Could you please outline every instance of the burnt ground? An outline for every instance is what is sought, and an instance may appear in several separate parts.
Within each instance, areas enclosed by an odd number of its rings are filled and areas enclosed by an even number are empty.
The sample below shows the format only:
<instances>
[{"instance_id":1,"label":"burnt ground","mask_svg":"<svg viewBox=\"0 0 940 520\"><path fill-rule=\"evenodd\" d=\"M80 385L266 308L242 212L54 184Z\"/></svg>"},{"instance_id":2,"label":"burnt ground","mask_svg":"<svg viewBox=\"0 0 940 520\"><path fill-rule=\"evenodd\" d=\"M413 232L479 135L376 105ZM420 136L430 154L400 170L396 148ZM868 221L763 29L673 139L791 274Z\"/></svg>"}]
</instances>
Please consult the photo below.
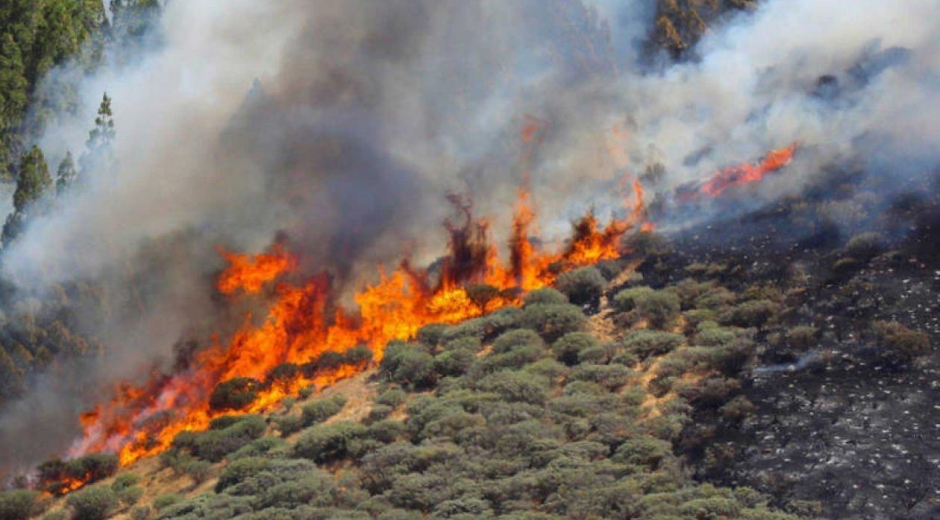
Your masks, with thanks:
<instances>
[{"instance_id":1,"label":"burnt ground","mask_svg":"<svg viewBox=\"0 0 940 520\"><path fill-rule=\"evenodd\" d=\"M787 310L778 322L778 331L797 324L811 324L821 329L814 347L798 352L772 339L773 330L759 331L754 363L741 374L742 392L756 407L743 422L727 424L709 410L699 410L684 434L683 447L698 479L729 485L746 485L768 493L783 508L835 519L940 519L940 253L940 211L936 202L922 202L913 214L889 216L893 225L904 228L904 234L883 233L886 242L856 259L848 259L846 232L835 225L814 223L795 230L791 213L777 207L768 213L783 217L762 219L753 214L675 237L671 251L648 261L644 273L655 286L676 283L689 263L722 263L729 266L720 282L734 290L759 283L773 283L787 292ZM896 321L930 336L932 350L916 359L900 360L887 356L868 331L875 320ZM715 236L714 228L722 229L722 240L704 238Z\"/></svg>"}]
</instances>

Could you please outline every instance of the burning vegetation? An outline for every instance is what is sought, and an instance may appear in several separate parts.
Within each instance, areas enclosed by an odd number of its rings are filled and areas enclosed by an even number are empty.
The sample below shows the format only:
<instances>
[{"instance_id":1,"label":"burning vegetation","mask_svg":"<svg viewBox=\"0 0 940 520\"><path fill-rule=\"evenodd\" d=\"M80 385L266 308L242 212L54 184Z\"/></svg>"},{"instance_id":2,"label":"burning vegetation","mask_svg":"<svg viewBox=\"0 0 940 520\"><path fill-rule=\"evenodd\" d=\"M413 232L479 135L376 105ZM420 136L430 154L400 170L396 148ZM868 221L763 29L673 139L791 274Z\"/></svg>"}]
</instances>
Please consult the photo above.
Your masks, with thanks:
<instances>
[{"instance_id":1,"label":"burning vegetation","mask_svg":"<svg viewBox=\"0 0 940 520\"><path fill-rule=\"evenodd\" d=\"M173 374L155 374L143 385L121 384L114 399L81 416L85 436L70 449L71 456L100 452L118 453L121 466L166 450L181 432L206 430L218 416L264 412L305 387L321 388L365 370L372 362L382 360L384 347L391 341L413 338L419 329L431 323L453 324L515 304L528 292L548 286L563 271L621 257L626 234L648 229L641 185L635 180L628 214L601 226L593 210L573 224L573 233L560 252L542 251L533 236L537 219L528 190L520 188L509 243L509 262L503 262L491 240L487 221L474 217L472 204L458 196L450 197L459 217L444 224L449 234L449 251L436 270L414 268L407 259L391 272L378 271L378 281L368 285L353 297L359 309L351 311L337 307L330 277L326 272L295 282L297 261L279 244L268 252L252 256L219 251L230 265L218 277L218 292L237 299L269 291L272 301L266 317L258 324L251 314L229 344L218 344L195 354L186 369ZM49 481L66 482L54 474Z\"/></svg>"}]
</instances>

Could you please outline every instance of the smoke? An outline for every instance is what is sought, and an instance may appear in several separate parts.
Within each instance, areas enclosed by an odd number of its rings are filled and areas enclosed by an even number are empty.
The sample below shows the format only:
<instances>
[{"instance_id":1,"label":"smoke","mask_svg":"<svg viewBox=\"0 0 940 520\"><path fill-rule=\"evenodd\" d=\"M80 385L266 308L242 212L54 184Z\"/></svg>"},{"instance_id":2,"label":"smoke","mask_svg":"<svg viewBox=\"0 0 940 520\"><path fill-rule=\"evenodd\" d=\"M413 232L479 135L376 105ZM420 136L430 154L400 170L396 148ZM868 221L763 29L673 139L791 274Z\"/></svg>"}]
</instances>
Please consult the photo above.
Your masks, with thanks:
<instances>
[{"instance_id":1,"label":"smoke","mask_svg":"<svg viewBox=\"0 0 940 520\"><path fill-rule=\"evenodd\" d=\"M798 141L801 149L788 170L767 180L751 196L758 201L795 193L826 166L855 160L881 179L911 179L936 164L940 46L939 5L931 0L838 2L834 0L771 0L712 29L697 48L697 59L650 69L639 50L654 21L648 1L566 0L482 1L210 0L168 3L160 24L160 43L81 82L81 110L45 135L41 144L52 157L81 150L103 90L114 98L117 170L111 175L90 172L82 189L58 201L55 210L32 220L26 233L5 254L3 273L23 295L48 294L56 285L92 281L110 288L120 309L108 316L87 316L81 323L109 352L100 362L59 368L56 376L40 379L25 400L8 407L0 421L0 444L13 448L0 455L0 466L30 463L62 450L76 432L75 415L117 380L134 376L157 362L169 366L179 341L225 330L239 319L213 296L212 277L222 265L213 246L257 253L280 234L301 257L305 271L331 269L340 284L355 284L380 263L394 263L404 252L429 260L445 241L439 225L450 211L442 195L451 190L473 193L478 211L500 223L508 217L516 187L530 174L544 232L553 238L589 206L617 212L625 195L617 186L625 169L639 175L651 164L662 164L666 177L651 187L668 205L676 187ZM545 122L535 143L523 143L519 133L529 114ZM75 379L85 382L86 393L73 392ZM612 128L622 128L624 139L612 139Z\"/></svg>"}]
</instances>

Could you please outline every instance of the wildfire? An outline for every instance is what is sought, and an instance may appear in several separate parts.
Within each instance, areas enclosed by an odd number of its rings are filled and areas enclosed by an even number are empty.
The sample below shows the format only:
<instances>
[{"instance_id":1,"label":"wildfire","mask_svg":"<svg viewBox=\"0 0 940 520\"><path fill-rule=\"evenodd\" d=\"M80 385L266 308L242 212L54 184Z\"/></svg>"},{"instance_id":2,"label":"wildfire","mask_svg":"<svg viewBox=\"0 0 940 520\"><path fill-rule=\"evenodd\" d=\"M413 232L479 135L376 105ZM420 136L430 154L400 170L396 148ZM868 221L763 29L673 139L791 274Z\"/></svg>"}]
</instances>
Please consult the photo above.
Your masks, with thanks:
<instances>
[{"instance_id":1,"label":"wildfire","mask_svg":"<svg viewBox=\"0 0 940 520\"><path fill-rule=\"evenodd\" d=\"M755 164L748 163L723 169L717 173L701 187L701 192L712 197L716 197L729 188L762 180L767 174L781 169L791 162L797 148L797 142L786 148L771 151L759 162Z\"/></svg>"},{"instance_id":2,"label":"wildfire","mask_svg":"<svg viewBox=\"0 0 940 520\"><path fill-rule=\"evenodd\" d=\"M354 296L358 309L354 312L337 307L329 275L316 275L297 285L285 282L285 275L295 273L297 260L278 244L262 255L249 256L218 249L229 265L218 278L217 290L234 298L244 298L270 287L263 297L272 299L266 318L259 324L250 315L228 344L216 340L214 345L197 353L174 375L153 374L144 386L120 385L113 400L81 416L85 436L70 449L71 456L104 451L117 453L122 466L166 450L179 432L207 430L211 419L224 415L265 412L306 386L321 388L367 369L368 358L327 364L327 356L347 356L350 347L363 346L379 361L389 340L413 338L421 327L433 323L453 324L519 302L523 293L552 284L559 270L621 257L620 238L640 224L646 229L642 186L633 180L633 196L626 218L614 219L603 228L592 211L574 224L573 236L559 253L544 252L532 237L537 233L536 214L527 185L519 188L509 243L509 261L504 263L489 238L488 222L473 217L472 205L456 196L450 197L460 217L445 224L451 239L441 272L413 268L407 259L391 272L378 271L377 280ZM221 383L245 377L257 394L250 404L238 410L212 408L210 396Z\"/></svg>"}]
</instances>

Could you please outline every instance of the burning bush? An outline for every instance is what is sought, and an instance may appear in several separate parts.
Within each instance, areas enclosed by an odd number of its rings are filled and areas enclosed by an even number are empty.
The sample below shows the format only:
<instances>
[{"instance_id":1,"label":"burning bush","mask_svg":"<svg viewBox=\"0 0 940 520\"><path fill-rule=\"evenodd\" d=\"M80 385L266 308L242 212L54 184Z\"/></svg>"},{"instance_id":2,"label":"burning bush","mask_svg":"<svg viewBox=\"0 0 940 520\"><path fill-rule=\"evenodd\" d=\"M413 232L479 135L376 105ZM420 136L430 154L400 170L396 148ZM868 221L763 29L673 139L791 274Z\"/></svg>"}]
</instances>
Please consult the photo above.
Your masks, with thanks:
<instances>
[{"instance_id":1,"label":"burning bush","mask_svg":"<svg viewBox=\"0 0 940 520\"><path fill-rule=\"evenodd\" d=\"M209 406L213 411L243 410L253 403L258 397L258 392L262 386L261 382L257 380L245 377L238 377L220 383L213 391L209 399Z\"/></svg>"},{"instance_id":2,"label":"burning bush","mask_svg":"<svg viewBox=\"0 0 940 520\"><path fill-rule=\"evenodd\" d=\"M44 508L41 499L41 494L35 491L19 490L0 492L0 520L27 520L41 513Z\"/></svg>"},{"instance_id":3,"label":"burning bush","mask_svg":"<svg viewBox=\"0 0 940 520\"><path fill-rule=\"evenodd\" d=\"M119 461L116 455L102 453L88 455L66 462L56 458L45 462L38 467L39 478L42 483L42 488L51 493L61 495L85 485L105 479L115 474L119 467Z\"/></svg>"},{"instance_id":4,"label":"burning bush","mask_svg":"<svg viewBox=\"0 0 940 520\"><path fill-rule=\"evenodd\" d=\"M603 291L606 281L597 268L590 266L563 273L556 280L555 286L559 291L567 296L571 303L578 305L596 305Z\"/></svg>"}]
</instances>

